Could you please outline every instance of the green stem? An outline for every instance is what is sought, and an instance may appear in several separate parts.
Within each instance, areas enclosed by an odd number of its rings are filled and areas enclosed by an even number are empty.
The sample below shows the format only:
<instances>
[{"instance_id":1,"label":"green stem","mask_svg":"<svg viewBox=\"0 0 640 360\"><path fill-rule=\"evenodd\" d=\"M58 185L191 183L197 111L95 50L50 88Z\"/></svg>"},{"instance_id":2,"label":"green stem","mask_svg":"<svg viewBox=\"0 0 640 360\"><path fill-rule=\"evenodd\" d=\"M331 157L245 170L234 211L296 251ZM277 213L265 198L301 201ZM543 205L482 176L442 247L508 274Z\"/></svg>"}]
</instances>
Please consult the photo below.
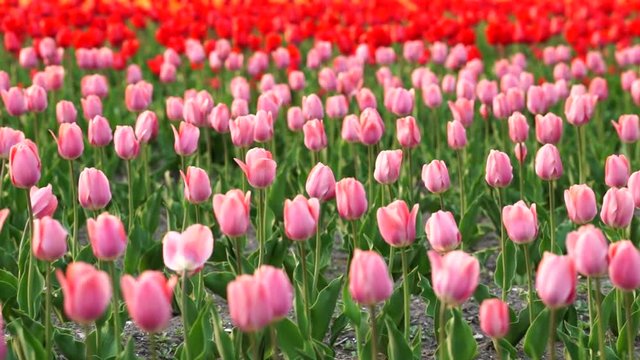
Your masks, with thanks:
<instances>
[{"instance_id":1,"label":"green stem","mask_svg":"<svg viewBox=\"0 0 640 360\"><path fill-rule=\"evenodd\" d=\"M307 278L306 259L306 255L305 242L299 241L298 244L299 255L300 259L299 258L302 274L302 292L304 309L307 320L307 332L311 337L311 321L309 307L308 287Z\"/></svg>"},{"instance_id":2,"label":"green stem","mask_svg":"<svg viewBox=\"0 0 640 360\"><path fill-rule=\"evenodd\" d=\"M263 222L262 213L263 213L262 209L264 205L264 190L259 188L258 192L257 203L258 201L257 207L256 222L257 228L257 232L259 251L259 266L263 264L265 241L263 231L264 227L262 223Z\"/></svg>"},{"instance_id":3,"label":"green stem","mask_svg":"<svg viewBox=\"0 0 640 360\"><path fill-rule=\"evenodd\" d=\"M133 219L134 215L133 210L133 200L132 181L131 164L131 160L127 160L126 163L127 176L128 188L128 234L132 234Z\"/></svg>"},{"instance_id":4,"label":"green stem","mask_svg":"<svg viewBox=\"0 0 640 360\"><path fill-rule=\"evenodd\" d=\"M524 193L523 189L524 185L524 179L523 175L524 165L522 162L518 161L519 167L519 185L520 199L524 201ZM520 143L519 150L520 154L520 159L523 159L523 149L524 143Z\"/></svg>"},{"instance_id":5,"label":"green stem","mask_svg":"<svg viewBox=\"0 0 640 360\"><path fill-rule=\"evenodd\" d=\"M439 360L447 360L445 341L446 336L445 331L445 316L446 306L441 300L439 303L439 325L438 338Z\"/></svg>"},{"instance_id":6,"label":"green stem","mask_svg":"<svg viewBox=\"0 0 640 360\"><path fill-rule=\"evenodd\" d=\"M46 353L47 359L51 359L53 354L52 347L53 347L52 340L51 315L52 317L51 306L51 294L52 290L51 283L51 262L47 262L46 265L45 285L46 287L45 312L45 335Z\"/></svg>"},{"instance_id":7,"label":"green stem","mask_svg":"<svg viewBox=\"0 0 640 360\"><path fill-rule=\"evenodd\" d=\"M241 243L242 239L241 237L237 237L235 238L230 238L230 240L234 243L235 247L236 265L236 275L238 275L242 274L242 248Z\"/></svg>"},{"instance_id":8,"label":"green stem","mask_svg":"<svg viewBox=\"0 0 640 360\"><path fill-rule=\"evenodd\" d=\"M275 326L274 325L270 326L269 325L269 330L271 343L272 351L272 357L276 360L278 360L280 357L278 353L277 339L277 335Z\"/></svg>"},{"instance_id":9,"label":"green stem","mask_svg":"<svg viewBox=\"0 0 640 360\"><path fill-rule=\"evenodd\" d=\"M90 335L91 330L90 329L90 324L89 326L88 324L83 327L85 335L85 355L87 360L91 360L93 357L92 346L89 342L88 339ZM95 344L92 345L95 346Z\"/></svg>"},{"instance_id":10,"label":"green stem","mask_svg":"<svg viewBox=\"0 0 640 360\"><path fill-rule=\"evenodd\" d=\"M78 229L78 217L77 202L78 202L76 194L76 181L74 173L73 163L70 159L68 162L69 168L69 179L71 190L71 199L73 215L73 227L70 242L70 246L72 257L74 260L77 258L78 252L77 235Z\"/></svg>"},{"instance_id":11,"label":"green stem","mask_svg":"<svg viewBox=\"0 0 640 360\"><path fill-rule=\"evenodd\" d=\"M407 179L407 187L409 203L413 205L413 199L412 168L413 170L412 161L412 149L407 147L406 152L407 150L408 165L408 169L406 177Z\"/></svg>"},{"instance_id":12,"label":"green stem","mask_svg":"<svg viewBox=\"0 0 640 360\"><path fill-rule=\"evenodd\" d=\"M401 250L401 257L403 276L403 289L404 311L404 334L407 340L410 341L410 322L411 318L410 313L410 298L409 289L408 268L408 264L406 252L410 250L408 246L407 248Z\"/></svg>"},{"instance_id":13,"label":"green stem","mask_svg":"<svg viewBox=\"0 0 640 360\"><path fill-rule=\"evenodd\" d=\"M253 350L253 356L254 360L262 360L260 357L260 353L258 337L258 332L254 332L254 333L250 335L250 340L251 344L250 344Z\"/></svg>"},{"instance_id":14,"label":"green stem","mask_svg":"<svg viewBox=\"0 0 640 360\"><path fill-rule=\"evenodd\" d=\"M353 221L350 221L352 233L353 248L352 250L351 257L352 257L355 251L358 247L358 240L357 231L356 220L351 220Z\"/></svg>"},{"instance_id":15,"label":"green stem","mask_svg":"<svg viewBox=\"0 0 640 360\"><path fill-rule=\"evenodd\" d=\"M375 305L371 305L369 308L370 314L370 325L372 337L371 340L372 347L371 356L372 360L377 360L378 351L377 348L377 342L378 336L376 324L376 314Z\"/></svg>"},{"instance_id":16,"label":"green stem","mask_svg":"<svg viewBox=\"0 0 640 360\"><path fill-rule=\"evenodd\" d=\"M522 245L524 252L526 269L527 285L528 290L527 294L528 306L529 324L533 324L533 290L532 281L531 262L529 248L529 244L524 244Z\"/></svg>"},{"instance_id":17,"label":"green stem","mask_svg":"<svg viewBox=\"0 0 640 360\"><path fill-rule=\"evenodd\" d=\"M392 279L393 279L393 270L394 264L395 252L396 248L392 246L390 247L389 260L389 265L388 270L389 268L389 273Z\"/></svg>"},{"instance_id":18,"label":"green stem","mask_svg":"<svg viewBox=\"0 0 640 360\"><path fill-rule=\"evenodd\" d=\"M584 141L583 126L576 126L577 133L578 145L578 159L579 179L579 183L583 185L585 180L584 163L584 149L583 145Z\"/></svg>"},{"instance_id":19,"label":"green stem","mask_svg":"<svg viewBox=\"0 0 640 360\"><path fill-rule=\"evenodd\" d=\"M185 355L185 360L189 360L191 359L189 351L188 337L189 329L188 319L187 312L187 299L188 297L186 291L186 284L188 280L186 270L182 275L182 289L181 293L182 299L182 310L181 308L183 325L184 341L183 351Z\"/></svg>"},{"instance_id":20,"label":"green stem","mask_svg":"<svg viewBox=\"0 0 640 360\"><path fill-rule=\"evenodd\" d=\"M314 255L315 257L314 261L314 265L313 286L312 287L314 292L317 296L318 289L317 288L320 275L320 271L321 251L322 250L321 246L320 227L320 218L319 218L316 232L315 251Z\"/></svg>"},{"instance_id":21,"label":"green stem","mask_svg":"<svg viewBox=\"0 0 640 360\"><path fill-rule=\"evenodd\" d=\"M28 257L27 282L28 287L27 290L27 300L28 306L27 311L30 316L34 315L35 311L33 307L34 302L33 301L32 287L33 275L34 270L33 267L33 254L30 250L27 255ZM32 207L29 190L25 189L26 200L27 202L28 218L29 230L27 238L28 246L27 248L30 249L32 240L33 228L34 221Z\"/></svg>"},{"instance_id":22,"label":"green stem","mask_svg":"<svg viewBox=\"0 0 640 360\"><path fill-rule=\"evenodd\" d=\"M593 298L592 285L592 281L591 277L587 277L587 297L588 307L589 325L590 329L594 329L595 328L594 323L595 325L595 321L593 313L593 301L592 296Z\"/></svg>"},{"instance_id":23,"label":"green stem","mask_svg":"<svg viewBox=\"0 0 640 360\"><path fill-rule=\"evenodd\" d=\"M224 136L222 140L223 146L224 166L224 177L225 181L228 180L229 174L228 167L229 169L228 160L228 147L227 140Z\"/></svg>"},{"instance_id":24,"label":"green stem","mask_svg":"<svg viewBox=\"0 0 640 360\"><path fill-rule=\"evenodd\" d=\"M555 218L554 213L555 206L554 201L554 182L552 179L549 183L549 223L550 227L549 229L550 233L551 247L551 252L555 254L555 227L554 222Z\"/></svg>"},{"instance_id":25,"label":"green stem","mask_svg":"<svg viewBox=\"0 0 640 360\"><path fill-rule=\"evenodd\" d=\"M195 212L195 222L196 224L200 224L200 206L198 204L194 204Z\"/></svg>"},{"instance_id":26,"label":"green stem","mask_svg":"<svg viewBox=\"0 0 640 360\"><path fill-rule=\"evenodd\" d=\"M556 324L556 310L554 309L549 309L550 313L549 330L548 344L549 358L551 360L556 360L555 347Z\"/></svg>"},{"instance_id":27,"label":"green stem","mask_svg":"<svg viewBox=\"0 0 640 360\"><path fill-rule=\"evenodd\" d=\"M155 333L150 333L148 334L149 338L150 348L151 355L151 359L153 360L157 360L158 358L157 349L156 338Z\"/></svg>"},{"instance_id":28,"label":"green stem","mask_svg":"<svg viewBox=\"0 0 640 360\"><path fill-rule=\"evenodd\" d=\"M2 159L1 163L0 161L0 200L2 197L2 190L4 181L4 177L6 164L6 160L5 159Z\"/></svg>"},{"instance_id":29,"label":"green stem","mask_svg":"<svg viewBox=\"0 0 640 360\"><path fill-rule=\"evenodd\" d=\"M432 124L433 128L432 129L434 134L435 140L436 154L435 158L439 159L440 157L440 142L441 142L440 138L439 123L437 113L435 108L434 107L431 111L432 115Z\"/></svg>"},{"instance_id":30,"label":"green stem","mask_svg":"<svg viewBox=\"0 0 640 360\"><path fill-rule=\"evenodd\" d=\"M506 245L504 224L500 220L500 251L502 271L502 292L501 299L506 302L507 290L507 277L506 270L507 272L506 257L506 251L505 253ZM501 213L503 204L502 197L502 191L500 188L496 188L498 207L500 213Z\"/></svg>"},{"instance_id":31,"label":"green stem","mask_svg":"<svg viewBox=\"0 0 640 360\"><path fill-rule=\"evenodd\" d=\"M118 357L120 350L121 343L120 320L118 293L118 286L116 270L114 261L109 261L108 264L110 275L112 279L113 285L113 291L112 302L114 326L114 339L116 347L116 357Z\"/></svg>"},{"instance_id":32,"label":"green stem","mask_svg":"<svg viewBox=\"0 0 640 360\"><path fill-rule=\"evenodd\" d=\"M494 338L492 338L493 345L496 352L496 356L497 360L501 360L503 359L501 351L499 346L498 339Z\"/></svg>"},{"instance_id":33,"label":"green stem","mask_svg":"<svg viewBox=\"0 0 640 360\"><path fill-rule=\"evenodd\" d=\"M440 204L440 208L443 212L445 210L444 199L443 193L439 193L438 195Z\"/></svg>"},{"instance_id":34,"label":"green stem","mask_svg":"<svg viewBox=\"0 0 640 360\"><path fill-rule=\"evenodd\" d=\"M598 318L598 337L599 355L601 360L606 360L605 351L605 339L603 323L602 314L602 306L601 289L600 278L595 277L595 292L596 302L595 304L596 314Z\"/></svg>"},{"instance_id":35,"label":"green stem","mask_svg":"<svg viewBox=\"0 0 640 360\"><path fill-rule=\"evenodd\" d=\"M373 146L371 145L369 146L368 147L368 171L367 169L368 177L368 190L369 206L372 208L374 196L373 195L373 179L374 165L374 161Z\"/></svg>"},{"instance_id":36,"label":"green stem","mask_svg":"<svg viewBox=\"0 0 640 360\"><path fill-rule=\"evenodd\" d=\"M628 360L634 360L635 357L634 352L635 335L634 334L632 313L633 297L633 292L624 292L625 314L627 321L626 327L627 331L627 342Z\"/></svg>"},{"instance_id":37,"label":"green stem","mask_svg":"<svg viewBox=\"0 0 640 360\"><path fill-rule=\"evenodd\" d=\"M462 157L461 150L457 150L459 151L456 151L458 170L458 176L460 196L460 210L461 208L460 219L461 219L466 211L465 204L465 194L463 176L463 161Z\"/></svg>"}]
</instances>

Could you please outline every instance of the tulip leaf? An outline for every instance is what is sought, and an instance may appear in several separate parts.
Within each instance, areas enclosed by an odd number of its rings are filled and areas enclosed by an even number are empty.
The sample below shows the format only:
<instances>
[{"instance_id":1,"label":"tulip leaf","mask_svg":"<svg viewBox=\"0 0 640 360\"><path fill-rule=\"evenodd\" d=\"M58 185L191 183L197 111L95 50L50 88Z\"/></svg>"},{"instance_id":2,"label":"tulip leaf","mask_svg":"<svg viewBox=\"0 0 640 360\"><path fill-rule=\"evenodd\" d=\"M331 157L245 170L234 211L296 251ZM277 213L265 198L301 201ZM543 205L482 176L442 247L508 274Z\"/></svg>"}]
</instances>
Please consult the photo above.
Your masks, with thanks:
<instances>
[{"instance_id":1,"label":"tulip leaf","mask_svg":"<svg viewBox=\"0 0 640 360\"><path fill-rule=\"evenodd\" d=\"M631 320L625 316L623 317L625 320L624 324L621 329L616 343L616 347L618 354L627 354L628 334L628 329L631 325L632 332L632 341L633 343L638 332L639 325L640 321L640 310L632 313ZM630 324L629 320L632 322ZM633 348L635 349L635 345ZM624 295L627 296L627 294Z\"/></svg>"},{"instance_id":2,"label":"tulip leaf","mask_svg":"<svg viewBox=\"0 0 640 360\"><path fill-rule=\"evenodd\" d=\"M207 301L199 310L198 314L195 321L189 324L189 348L190 354L196 358L208 359L212 357L210 353L213 348L213 344L211 343L213 336L213 331L210 318L211 314L210 308L212 307L211 302Z\"/></svg>"},{"instance_id":3,"label":"tulip leaf","mask_svg":"<svg viewBox=\"0 0 640 360\"><path fill-rule=\"evenodd\" d=\"M584 333L577 337L573 335L565 333L564 331L558 331L557 334L559 340L563 343L565 347L565 351L570 355L570 359L586 359L586 350L581 341L584 337Z\"/></svg>"},{"instance_id":4,"label":"tulip leaf","mask_svg":"<svg viewBox=\"0 0 640 360\"><path fill-rule=\"evenodd\" d=\"M546 350L547 341L549 336L549 310L545 309L538 315L529 328L525 336L524 343L524 350L532 359L541 359Z\"/></svg>"},{"instance_id":5,"label":"tulip leaf","mask_svg":"<svg viewBox=\"0 0 640 360\"><path fill-rule=\"evenodd\" d=\"M138 358L135 354L135 339L134 337L130 337L127 341L121 357L119 358L122 360L137 360Z\"/></svg>"},{"instance_id":6,"label":"tulip leaf","mask_svg":"<svg viewBox=\"0 0 640 360\"><path fill-rule=\"evenodd\" d=\"M332 317L341 288L342 277L338 277L329 283L319 294L315 303L311 306L310 311L313 338L320 340L324 339L324 337L329 327L329 324Z\"/></svg>"},{"instance_id":7,"label":"tulip leaf","mask_svg":"<svg viewBox=\"0 0 640 360\"><path fill-rule=\"evenodd\" d=\"M505 235L505 254L500 253L496 260L496 267L494 277L495 282L501 289L506 284L506 288L502 289L504 291L508 291L511 287L515 276L516 268L517 264L516 263L517 255L516 257L517 250L513 242L506 238L506 233ZM503 275L503 257L505 258L504 264L506 267L506 275ZM506 279L503 279L503 276L506 276Z\"/></svg>"},{"instance_id":8,"label":"tulip leaf","mask_svg":"<svg viewBox=\"0 0 640 360\"><path fill-rule=\"evenodd\" d=\"M473 331L467 322L463 319L460 310L454 309L452 317L447 324L447 343L449 358L457 360L470 360L475 358L477 350L477 343L473 335Z\"/></svg>"},{"instance_id":9,"label":"tulip leaf","mask_svg":"<svg viewBox=\"0 0 640 360\"><path fill-rule=\"evenodd\" d=\"M276 329L279 349L290 359L297 359L302 355L300 350L301 350L305 341L300 331L300 328L289 319L285 318L276 324Z\"/></svg>"},{"instance_id":10,"label":"tulip leaf","mask_svg":"<svg viewBox=\"0 0 640 360\"><path fill-rule=\"evenodd\" d=\"M7 327L10 333L15 334L16 341L17 341L27 359L45 359L46 357L45 351L43 345L42 339L35 336L35 334L24 327L21 320L16 320L10 323L9 323Z\"/></svg>"},{"instance_id":11,"label":"tulip leaf","mask_svg":"<svg viewBox=\"0 0 640 360\"><path fill-rule=\"evenodd\" d=\"M404 334L400 332L397 328L396 324L388 317L385 318L385 323L387 330L389 340L388 343L387 355L390 360L402 360L409 359L413 358L413 354L411 349L407 343L407 339L405 338Z\"/></svg>"},{"instance_id":12,"label":"tulip leaf","mask_svg":"<svg viewBox=\"0 0 640 360\"><path fill-rule=\"evenodd\" d=\"M343 313L333 320L330 330L329 346L333 346L348 324L350 319Z\"/></svg>"},{"instance_id":13,"label":"tulip leaf","mask_svg":"<svg viewBox=\"0 0 640 360\"><path fill-rule=\"evenodd\" d=\"M6 270L0 269L0 301L5 304L12 298L16 296L18 291L18 279L12 274Z\"/></svg>"},{"instance_id":14,"label":"tulip leaf","mask_svg":"<svg viewBox=\"0 0 640 360\"><path fill-rule=\"evenodd\" d=\"M437 310L438 302L432 287L426 276L420 275L419 278L419 282L421 290L421 297L425 300L426 304L426 313L430 318L436 318L437 314Z\"/></svg>"},{"instance_id":15,"label":"tulip leaf","mask_svg":"<svg viewBox=\"0 0 640 360\"><path fill-rule=\"evenodd\" d=\"M361 324L361 313L360 309L357 304L353 300L349 290L349 286L348 282L345 282L342 293L343 305L343 312L351 321L357 328Z\"/></svg>"},{"instance_id":16,"label":"tulip leaf","mask_svg":"<svg viewBox=\"0 0 640 360\"><path fill-rule=\"evenodd\" d=\"M616 291L611 291L603 300L601 306L601 318L596 317L596 320L594 324L594 328L590 332L589 343L589 347L593 350L598 350L598 343L599 325L601 321L603 324L603 330L605 334L609 328L611 321L611 316L614 309L615 303ZM594 293L598 289L593 289Z\"/></svg>"},{"instance_id":17,"label":"tulip leaf","mask_svg":"<svg viewBox=\"0 0 640 360\"><path fill-rule=\"evenodd\" d=\"M517 359L518 351L510 342L503 338L498 341L498 344L503 355L503 358L512 359ZM504 356L505 350L508 354L508 358Z\"/></svg>"},{"instance_id":18,"label":"tulip leaf","mask_svg":"<svg viewBox=\"0 0 640 360\"><path fill-rule=\"evenodd\" d=\"M236 358L236 355L234 349L233 344L229 335L222 327L222 322L216 309L215 306L212 306L212 324L214 333L214 337L218 352L222 360L232 360Z\"/></svg>"},{"instance_id":19,"label":"tulip leaf","mask_svg":"<svg viewBox=\"0 0 640 360\"><path fill-rule=\"evenodd\" d=\"M74 336L69 331L60 329L56 329L54 332L54 341L56 346L65 357L70 360L74 360L76 359L80 360L85 358L85 345L83 342L76 340Z\"/></svg>"},{"instance_id":20,"label":"tulip leaf","mask_svg":"<svg viewBox=\"0 0 640 360\"><path fill-rule=\"evenodd\" d=\"M203 278L204 283L207 288L217 295L225 299L226 299L226 291L228 283L235 279L235 275L228 271L209 271Z\"/></svg>"},{"instance_id":21,"label":"tulip leaf","mask_svg":"<svg viewBox=\"0 0 640 360\"><path fill-rule=\"evenodd\" d=\"M163 249L162 242L156 241L140 256L139 261L138 268L139 274L146 270L161 270L164 268L163 255Z\"/></svg>"},{"instance_id":22,"label":"tulip leaf","mask_svg":"<svg viewBox=\"0 0 640 360\"><path fill-rule=\"evenodd\" d=\"M19 285L17 295L18 304L21 309L25 310L32 318L36 318L35 313L41 308L40 305L41 295L44 288L44 279L41 273L38 271L37 264L33 264L32 266L27 265L25 268L26 270L21 276L19 280ZM31 279L29 279L29 271L31 271Z\"/></svg>"}]
</instances>

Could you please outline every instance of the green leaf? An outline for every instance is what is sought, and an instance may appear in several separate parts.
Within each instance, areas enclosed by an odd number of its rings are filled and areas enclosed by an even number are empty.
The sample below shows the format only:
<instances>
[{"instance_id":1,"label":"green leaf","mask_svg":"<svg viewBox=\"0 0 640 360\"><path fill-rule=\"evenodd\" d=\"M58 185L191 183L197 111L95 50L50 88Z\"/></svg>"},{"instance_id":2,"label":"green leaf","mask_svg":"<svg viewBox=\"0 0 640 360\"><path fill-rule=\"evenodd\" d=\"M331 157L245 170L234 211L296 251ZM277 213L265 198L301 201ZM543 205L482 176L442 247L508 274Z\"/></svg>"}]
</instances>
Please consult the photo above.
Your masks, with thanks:
<instances>
[{"instance_id":1,"label":"green leaf","mask_svg":"<svg viewBox=\"0 0 640 360\"><path fill-rule=\"evenodd\" d=\"M314 339L322 340L327 332L336 304L340 291L342 280L342 276L335 279L324 289L320 292L315 303L311 307L310 312L312 328L312 335Z\"/></svg>"},{"instance_id":2,"label":"green leaf","mask_svg":"<svg viewBox=\"0 0 640 360\"><path fill-rule=\"evenodd\" d=\"M343 305L343 312L351 321L355 326L359 326L361 322L361 312L358 306L353 300L349 291L348 282L345 282L342 293Z\"/></svg>"},{"instance_id":3,"label":"green leaf","mask_svg":"<svg viewBox=\"0 0 640 360\"><path fill-rule=\"evenodd\" d=\"M213 324L214 337L218 352L220 355L222 360L232 360L236 358L236 356L232 342L230 337L227 332L226 333L222 327L222 322L217 311L213 305L212 309L213 319Z\"/></svg>"},{"instance_id":4,"label":"green leaf","mask_svg":"<svg viewBox=\"0 0 640 360\"><path fill-rule=\"evenodd\" d=\"M205 306L201 307L195 322L188 325L190 326L189 333L189 349L190 355L197 359L199 358L206 359L210 358L211 354L210 353L213 346L212 341L213 335L213 331L210 318L211 314L210 308L212 303L206 302Z\"/></svg>"},{"instance_id":5,"label":"green leaf","mask_svg":"<svg viewBox=\"0 0 640 360\"><path fill-rule=\"evenodd\" d=\"M517 250L514 243L505 237L505 254L500 253L496 260L496 268L494 276L495 283L501 288L503 287L503 281L506 288L502 291L507 291L511 288L516 271L516 261L517 257L516 254ZM503 265L507 265L506 266L506 279L503 280ZM505 260L503 264L503 256Z\"/></svg>"},{"instance_id":6,"label":"green leaf","mask_svg":"<svg viewBox=\"0 0 640 360\"><path fill-rule=\"evenodd\" d=\"M31 283L29 283L29 267L27 263L26 271L20 276L17 297L19 307L24 310L34 319L35 315L40 306L41 295L44 288L44 279L42 275L35 264L31 267Z\"/></svg>"},{"instance_id":7,"label":"green leaf","mask_svg":"<svg viewBox=\"0 0 640 360\"><path fill-rule=\"evenodd\" d=\"M204 283L207 288L217 295L225 299L226 299L226 290L228 283L235 279L235 275L228 271L211 271L206 274L203 278Z\"/></svg>"},{"instance_id":8,"label":"green leaf","mask_svg":"<svg viewBox=\"0 0 640 360\"><path fill-rule=\"evenodd\" d=\"M80 360L85 358L86 352L84 343L76 340L74 336L67 331L63 332L63 330L57 329L54 333L54 341L58 350L69 360L73 360L77 359Z\"/></svg>"},{"instance_id":9,"label":"green leaf","mask_svg":"<svg viewBox=\"0 0 640 360\"><path fill-rule=\"evenodd\" d=\"M461 311L457 310L453 310L453 317L447 324L447 342L449 357L456 360L470 360L475 358L477 350L477 344L473 335L473 331L467 322L462 319Z\"/></svg>"},{"instance_id":10,"label":"green leaf","mask_svg":"<svg viewBox=\"0 0 640 360\"><path fill-rule=\"evenodd\" d=\"M404 360L413 358L413 354L411 349L407 343L407 341L403 333L398 330L395 324L390 318L386 317L385 319L385 323L387 330L389 340L388 345L387 355L390 360Z\"/></svg>"},{"instance_id":11,"label":"green leaf","mask_svg":"<svg viewBox=\"0 0 640 360\"><path fill-rule=\"evenodd\" d=\"M138 358L135 354L135 340L133 337L129 337L125 346L124 351L123 349L121 360L137 360Z\"/></svg>"},{"instance_id":12,"label":"green leaf","mask_svg":"<svg viewBox=\"0 0 640 360\"><path fill-rule=\"evenodd\" d=\"M540 359L545 352L549 334L549 310L545 308L538 316L530 327L525 336L524 343L524 350L531 358Z\"/></svg>"},{"instance_id":13,"label":"green leaf","mask_svg":"<svg viewBox=\"0 0 640 360\"><path fill-rule=\"evenodd\" d=\"M278 344L281 351L290 359L298 359L303 354L300 350L302 351L305 341L297 325L290 320L285 318L276 325Z\"/></svg>"}]
</instances>

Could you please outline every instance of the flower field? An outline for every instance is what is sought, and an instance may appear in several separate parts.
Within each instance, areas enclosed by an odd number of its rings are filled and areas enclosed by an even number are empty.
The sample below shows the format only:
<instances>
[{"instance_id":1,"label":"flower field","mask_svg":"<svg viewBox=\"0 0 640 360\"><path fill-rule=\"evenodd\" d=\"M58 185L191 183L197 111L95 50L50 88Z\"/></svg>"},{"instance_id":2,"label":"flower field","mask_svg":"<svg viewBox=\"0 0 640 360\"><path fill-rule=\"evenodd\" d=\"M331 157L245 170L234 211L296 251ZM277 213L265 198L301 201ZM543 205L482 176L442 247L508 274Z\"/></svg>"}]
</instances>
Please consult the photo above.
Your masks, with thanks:
<instances>
[{"instance_id":1,"label":"flower field","mask_svg":"<svg viewBox=\"0 0 640 360\"><path fill-rule=\"evenodd\" d=\"M173 1L46 1L0 2L0 277L0 359L225 359L573 359L632 360L640 355L640 212L640 116L640 2L527 0L518 2L417 0L269 2Z\"/></svg>"}]
</instances>

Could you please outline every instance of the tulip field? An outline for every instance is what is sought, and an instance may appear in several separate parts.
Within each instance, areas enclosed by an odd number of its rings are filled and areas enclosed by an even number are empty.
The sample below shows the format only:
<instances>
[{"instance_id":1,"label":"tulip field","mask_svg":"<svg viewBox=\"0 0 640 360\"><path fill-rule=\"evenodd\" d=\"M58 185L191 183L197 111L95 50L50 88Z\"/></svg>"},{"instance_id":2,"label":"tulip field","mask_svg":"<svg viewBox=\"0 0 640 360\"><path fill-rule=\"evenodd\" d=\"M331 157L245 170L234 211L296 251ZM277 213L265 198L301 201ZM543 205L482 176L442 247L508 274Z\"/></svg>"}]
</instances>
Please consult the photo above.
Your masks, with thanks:
<instances>
[{"instance_id":1,"label":"tulip field","mask_svg":"<svg viewBox=\"0 0 640 360\"><path fill-rule=\"evenodd\" d=\"M283 1L19 1L0 1L0 308L0 359L179 359L183 360L234 359L436 359L440 360L511 359L640 360L640 141L640 1L467 0Z\"/></svg>"}]
</instances>

